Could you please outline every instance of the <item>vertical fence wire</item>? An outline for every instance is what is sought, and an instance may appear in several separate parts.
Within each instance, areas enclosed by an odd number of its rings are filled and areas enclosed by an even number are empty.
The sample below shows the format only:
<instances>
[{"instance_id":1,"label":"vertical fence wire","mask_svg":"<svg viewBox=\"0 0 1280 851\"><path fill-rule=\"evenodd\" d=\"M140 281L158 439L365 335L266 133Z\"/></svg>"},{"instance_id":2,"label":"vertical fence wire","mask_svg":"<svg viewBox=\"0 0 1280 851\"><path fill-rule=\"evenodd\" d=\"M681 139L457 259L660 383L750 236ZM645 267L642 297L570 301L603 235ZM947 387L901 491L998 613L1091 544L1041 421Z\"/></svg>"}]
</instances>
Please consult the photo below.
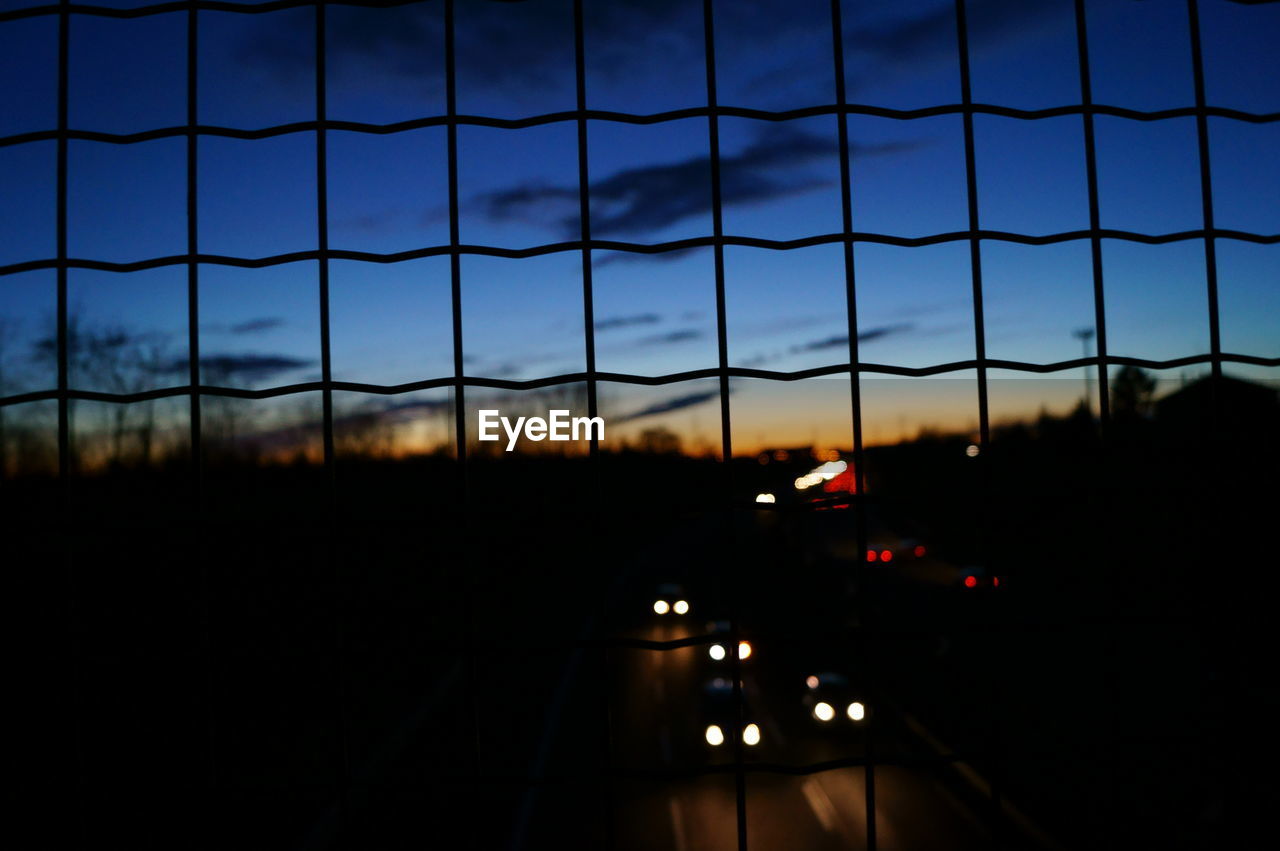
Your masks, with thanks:
<instances>
[{"instance_id":1,"label":"vertical fence wire","mask_svg":"<svg viewBox=\"0 0 1280 851\"><path fill-rule=\"evenodd\" d=\"M188 373L190 386L189 411L191 528L194 535L202 536L204 524L204 464L202 442L202 399L200 391L199 278L199 229L198 206L199 141L198 123L199 13L197 7L187 9L186 126L186 173L187 311ZM214 589L209 557L202 553L198 556L201 655L205 669L206 782L211 795L217 795L219 766L217 750L218 738L216 695L217 671L213 632Z\"/></svg>"},{"instance_id":2,"label":"vertical fence wire","mask_svg":"<svg viewBox=\"0 0 1280 851\"><path fill-rule=\"evenodd\" d=\"M458 505L462 515L460 526L464 535L475 534L469 525L470 517L467 463L467 441L463 341L458 154L456 31L456 0L445 0L444 9L447 157L451 300L453 345L455 436L457 473L460 491ZM476 790L480 790L483 771L477 698L478 680L475 634L475 602L477 577L471 569L461 580L465 584L464 643L462 648L467 682L467 713L471 728L469 735L473 757L473 780ZM455 555L455 567L468 568L462 559L463 548L459 547Z\"/></svg>"},{"instance_id":3,"label":"vertical fence wire","mask_svg":"<svg viewBox=\"0 0 1280 851\"><path fill-rule=\"evenodd\" d=\"M590 182L586 87L585 34L583 0L573 0L576 116L580 234L582 242L581 257L584 339L586 360L588 417L594 419L598 414L598 389L596 375L596 361L593 265L591 244ZM600 649L604 687L602 691L602 794L605 801L604 813L607 848L616 846L613 788L612 780L613 768L612 710L613 674L607 649ZM589 510L594 513L600 504L601 490L599 439L594 429L589 428L590 484Z\"/></svg>"},{"instance_id":4,"label":"vertical fence wire","mask_svg":"<svg viewBox=\"0 0 1280 851\"><path fill-rule=\"evenodd\" d=\"M1221 348L1214 208L1212 192L1211 165L1203 57L1198 0L1187 0L1192 68L1193 75L1200 183L1203 221L1205 265L1210 343L1211 368L1214 381L1210 385L1213 392L1222 376Z\"/></svg>"},{"instance_id":5,"label":"vertical fence wire","mask_svg":"<svg viewBox=\"0 0 1280 851\"><path fill-rule=\"evenodd\" d=\"M717 562L717 578L729 597L729 653L733 700L737 715L737 729L733 738L736 824L738 851L747 851L748 846L743 735L745 716L741 674L739 613L737 603L736 581L725 582L725 565L732 559L734 546L732 487L732 439L729 394L726 294L723 231L723 208L713 0L703 0L704 40L708 117L709 169L711 198L716 306L719 393L721 428L721 453L725 550Z\"/></svg>"},{"instance_id":6,"label":"vertical fence wire","mask_svg":"<svg viewBox=\"0 0 1280 851\"><path fill-rule=\"evenodd\" d=\"M1107 339L1102 242L1100 234L1100 210L1094 115L1085 0L1075 0L1074 6L1081 101L1084 108L1082 119L1086 174L1095 324L1099 410L1099 422L1103 435L1108 434L1110 421L1109 379L1107 361L1108 344Z\"/></svg>"},{"instance_id":7,"label":"vertical fence wire","mask_svg":"<svg viewBox=\"0 0 1280 851\"><path fill-rule=\"evenodd\" d=\"M598 412L594 310L591 237L589 165L585 56L585 42L582 0L574 0L574 27L575 83L580 235L583 245L581 250L583 287L584 337L586 363L588 403L588 417L595 418ZM594 463L600 447L594 429L589 429L589 451Z\"/></svg>"},{"instance_id":8,"label":"vertical fence wire","mask_svg":"<svg viewBox=\"0 0 1280 851\"><path fill-rule=\"evenodd\" d=\"M863 554L869 551L860 374L857 367L860 361L855 258L854 254L850 147L847 115L843 113L848 100L845 75L843 19L840 0L831 0L831 21L836 102L841 111L837 118L844 270L849 360L851 365L849 381L853 455L854 522L856 547L853 567L855 586L855 609L860 627L865 621L864 599L868 572ZM873 716L866 719L863 737L866 761L863 770L867 851L875 851L877 843L875 780L875 724ZM869 657L869 645L858 636L857 647L861 670L867 672L876 670Z\"/></svg>"},{"instance_id":9,"label":"vertical fence wire","mask_svg":"<svg viewBox=\"0 0 1280 851\"><path fill-rule=\"evenodd\" d=\"M337 762L337 842L339 847L347 847L350 812L351 784L350 748L347 712L347 677L345 607L347 598L341 560L333 541L337 534L337 486L335 465L330 316L330 275L328 201L327 90L327 12L324 0L318 0L315 6L314 69L314 105L317 121L315 140L317 259L322 390L322 432L327 514L325 550L322 558L327 564L330 587L329 599L333 614L333 651L334 701L336 705Z\"/></svg>"},{"instance_id":10,"label":"vertical fence wire","mask_svg":"<svg viewBox=\"0 0 1280 851\"><path fill-rule=\"evenodd\" d=\"M985 507L989 501L988 483L990 434L981 252L981 241L970 54L969 26L965 0L956 0L955 6L965 159L965 170L972 291L979 422L978 491L976 502L979 512L975 525L977 554L984 565L987 558L986 544L987 528ZM989 722L989 788L991 831L995 846L1000 847L1003 839L1002 766L1003 753L1000 742L1000 709L998 696L994 691L999 680L992 679L991 718Z\"/></svg>"},{"instance_id":11,"label":"vertical fence wire","mask_svg":"<svg viewBox=\"0 0 1280 851\"><path fill-rule=\"evenodd\" d=\"M57 127L56 164L56 316L59 502L61 506L60 521L64 527L60 549L64 577L67 585L68 688L72 710L75 770L72 792L79 817L78 832L82 842L89 842L90 830L87 802L88 784L82 711L84 701L82 696L84 665L75 552L71 542L75 522L71 486L73 474L70 441L69 352L67 259L68 199L68 125L70 49L70 0L59 0L58 31Z\"/></svg>"}]
</instances>

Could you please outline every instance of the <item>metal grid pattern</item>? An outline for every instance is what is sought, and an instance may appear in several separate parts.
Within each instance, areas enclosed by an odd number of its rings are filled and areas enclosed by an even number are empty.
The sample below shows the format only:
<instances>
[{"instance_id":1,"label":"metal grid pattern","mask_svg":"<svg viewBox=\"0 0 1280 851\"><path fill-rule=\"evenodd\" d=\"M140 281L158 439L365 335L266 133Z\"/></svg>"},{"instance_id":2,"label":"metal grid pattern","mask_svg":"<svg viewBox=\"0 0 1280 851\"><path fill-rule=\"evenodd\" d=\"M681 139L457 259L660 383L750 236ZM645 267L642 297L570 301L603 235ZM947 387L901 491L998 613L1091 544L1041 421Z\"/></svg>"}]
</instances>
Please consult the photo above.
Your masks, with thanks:
<instances>
[{"instance_id":1,"label":"metal grid pattern","mask_svg":"<svg viewBox=\"0 0 1280 851\"><path fill-rule=\"evenodd\" d=\"M1182 108L1144 111L1093 103L1084 0L1074 0L1082 102L1029 111L973 102L965 0L955 0L961 102L916 109L896 109L848 102L845 83L843 32L840 0L831 1L832 56L836 89L836 103L773 112L719 104L717 92L713 3L703 0L706 76L706 105L645 115L587 109L582 0L574 2L576 109L515 120L458 113L453 0L444 0L446 113L386 124L331 120L326 113L326 6L400 7L419 0L284 0L250 5L214 0L180 0L126 10L62 2L0 12L0 23L38 16L58 16L57 128L0 137L0 147L49 140L56 141L56 257L0 266L0 277L49 268L57 273L57 387L0 397L0 406L55 399L58 406L58 458L63 482L71 475L69 409L72 399L124 403L184 395L190 399L190 436L198 504L202 396L261 399L320 390L323 401L323 452L331 486L334 461L333 392L346 391L391 395L446 386L454 391L456 442L463 495L466 487L466 388L530 389L585 381L590 416L596 417L598 381L657 386L706 377L719 381L722 459L732 459L730 378L753 378L789 381L844 373L850 376L855 471L865 475L859 376L868 373L918 377L976 370L981 447L990 441L986 375L992 369L1044 374L1079 367L1096 367L1103 434L1109 421L1108 367L1124 365L1161 369L1207 362L1216 378L1225 362L1280 367L1280 359L1221 351L1215 240L1225 238L1260 244L1280 244L1280 236L1215 227L1208 135L1209 117L1256 123L1280 121L1280 113L1257 114L1207 104L1197 0L1187 0L1196 103ZM601 250L652 254L708 246L714 253L718 365L655 377L596 370L591 252ZM450 257L454 373L392 385L333 381L330 352L329 262L336 259L388 264L441 254ZM525 258L559 252L581 253L586 371L525 380L466 376L462 344L462 255ZM201 264L257 268L305 260L319 263L321 380L256 389L204 385L200 380L199 273ZM748 246L780 251L823 244L841 244L843 251L849 342L847 362L794 371L777 371L728 365L724 246ZM114 393L71 389L68 378L68 269L126 272L180 265L187 266L189 372L187 384L132 393ZM710 235L655 244L596 239L591 231L587 145L589 120L645 125L696 117L708 120L713 227ZM569 121L576 122L581 238L517 249L462 243L459 228L458 128L465 125L512 129ZM447 130L449 242L389 254L330 248L328 231L327 132L334 130L386 135L436 125ZM779 122L820 115L838 116L842 230L788 241L746 237L724 233L719 119L733 117ZM76 139L120 145L177 137L186 139L186 253L120 263L68 256L68 143ZM204 136L250 140L305 133L315 134L316 250L250 258L201 253L197 224L197 152ZM909 247L966 241L970 248L975 346L973 358L919 368L870 362L861 359L857 331L855 246L864 243ZM77 130L68 126L69 32L74 15L126 19L177 11L187 11L186 124L124 134ZM903 120L953 114L962 116L968 221L966 230L915 237L854 231L847 116L867 115ZM198 123L197 40L202 10L254 15L313 5L315 10L315 120L248 130ZM1090 240L1098 354L1046 364L988 358L986 353L981 248L982 240L1041 245L1083 239ZM973 116L990 115L1026 120L1079 115L1084 126L1089 228L1037 236L982 228L979 215ZM1107 348L1102 239L1158 244L1198 239L1204 245L1210 351L1164 361L1112 355ZM1100 227L1094 118L1100 114L1145 122L1184 117L1196 118L1203 227L1155 235ZM739 740L732 766L641 775L662 778L732 770L736 778L738 846L746 849L745 773L772 772L799 775L852 766L866 767L866 810L875 812L874 752L813 765L744 764ZM581 639L572 645L581 648L639 648L662 650L713 643L714 636L699 636L671 641ZM860 501L854 513L860 550L866 549L867 519ZM866 819L867 847L876 848L876 819ZM731 619L731 647L737 644L737 618ZM534 784L558 782L553 777L524 778Z\"/></svg>"}]
</instances>

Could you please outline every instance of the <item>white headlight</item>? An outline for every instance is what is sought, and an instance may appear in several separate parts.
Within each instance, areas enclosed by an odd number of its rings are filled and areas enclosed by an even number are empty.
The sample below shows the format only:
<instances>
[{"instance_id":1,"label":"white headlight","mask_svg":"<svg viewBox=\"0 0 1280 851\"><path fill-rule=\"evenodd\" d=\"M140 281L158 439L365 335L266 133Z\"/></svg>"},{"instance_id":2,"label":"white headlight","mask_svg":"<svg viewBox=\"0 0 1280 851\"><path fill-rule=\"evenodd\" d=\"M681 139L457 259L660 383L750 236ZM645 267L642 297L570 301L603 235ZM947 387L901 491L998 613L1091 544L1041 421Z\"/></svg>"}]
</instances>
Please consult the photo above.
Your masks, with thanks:
<instances>
[{"instance_id":1,"label":"white headlight","mask_svg":"<svg viewBox=\"0 0 1280 851\"><path fill-rule=\"evenodd\" d=\"M688 613L689 609L689 604L684 600L677 600L672 607L676 614L683 615Z\"/></svg>"},{"instance_id":2,"label":"white headlight","mask_svg":"<svg viewBox=\"0 0 1280 851\"><path fill-rule=\"evenodd\" d=\"M724 659L726 655L726 651L723 645L715 644L710 647L708 653L713 660L719 661Z\"/></svg>"},{"instance_id":3,"label":"white headlight","mask_svg":"<svg viewBox=\"0 0 1280 851\"><path fill-rule=\"evenodd\" d=\"M816 718L821 721L826 722L830 721L834 718L835 712L834 708L828 703L824 701L818 703L814 706L813 713Z\"/></svg>"},{"instance_id":4,"label":"white headlight","mask_svg":"<svg viewBox=\"0 0 1280 851\"><path fill-rule=\"evenodd\" d=\"M719 746L723 743L724 739L723 733L720 727L714 724L707 727L705 733L705 738L708 744L714 747Z\"/></svg>"},{"instance_id":5,"label":"white headlight","mask_svg":"<svg viewBox=\"0 0 1280 851\"><path fill-rule=\"evenodd\" d=\"M669 604L664 600L657 600L653 605L654 612L660 615L666 614L669 610Z\"/></svg>"},{"instance_id":6,"label":"white headlight","mask_svg":"<svg viewBox=\"0 0 1280 851\"><path fill-rule=\"evenodd\" d=\"M862 721L865 717L865 706L860 702L855 701L847 706L847 714L850 719L854 721Z\"/></svg>"},{"instance_id":7,"label":"white headlight","mask_svg":"<svg viewBox=\"0 0 1280 851\"><path fill-rule=\"evenodd\" d=\"M740 641L738 647L738 653L739 659L745 660L751 656L752 652L752 648L749 642L745 641Z\"/></svg>"},{"instance_id":8,"label":"white headlight","mask_svg":"<svg viewBox=\"0 0 1280 851\"><path fill-rule=\"evenodd\" d=\"M754 723L749 723L743 731L743 742L749 746L756 746L760 741L761 737L759 727Z\"/></svg>"}]
</instances>

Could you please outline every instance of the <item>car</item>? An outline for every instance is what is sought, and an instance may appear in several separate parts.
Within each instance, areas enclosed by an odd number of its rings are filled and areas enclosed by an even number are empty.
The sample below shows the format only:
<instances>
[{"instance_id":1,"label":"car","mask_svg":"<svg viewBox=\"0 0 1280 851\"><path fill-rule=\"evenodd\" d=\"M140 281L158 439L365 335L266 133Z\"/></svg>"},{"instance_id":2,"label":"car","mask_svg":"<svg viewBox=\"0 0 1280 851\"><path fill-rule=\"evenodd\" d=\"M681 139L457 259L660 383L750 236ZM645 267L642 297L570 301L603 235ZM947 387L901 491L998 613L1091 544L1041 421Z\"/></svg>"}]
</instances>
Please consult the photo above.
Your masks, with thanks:
<instances>
[{"instance_id":1,"label":"car","mask_svg":"<svg viewBox=\"0 0 1280 851\"><path fill-rule=\"evenodd\" d=\"M705 683L701 690L699 721L703 741L708 748L714 750L731 745L741 729L741 742L749 748L757 747L761 741L761 727L754 719L744 690L739 689L742 702L740 707L736 698L732 680L724 677L715 677Z\"/></svg>"},{"instance_id":2,"label":"car","mask_svg":"<svg viewBox=\"0 0 1280 851\"><path fill-rule=\"evenodd\" d=\"M726 620L716 620L708 623L705 631L714 636L720 637L724 639L708 646L707 655L713 662L728 664L729 657L728 648L730 641L730 622ZM752 657L754 649L750 641L743 637L742 627L739 627L738 656L740 661L746 661Z\"/></svg>"},{"instance_id":3,"label":"car","mask_svg":"<svg viewBox=\"0 0 1280 851\"><path fill-rule=\"evenodd\" d=\"M652 604L652 611L659 616L684 616L690 613L690 606L683 586L675 583L665 583L657 586L654 602Z\"/></svg>"},{"instance_id":4,"label":"car","mask_svg":"<svg viewBox=\"0 0 1280 851\"><path fill-rule=\"evenodd\" d=\"M860 725L867 719L868 709L864 696L853 685L847 676L833 672L820 672L806 676L802 701L812 722L820 727L837 729L850 724Z\"/></svg>"}]
</instances>

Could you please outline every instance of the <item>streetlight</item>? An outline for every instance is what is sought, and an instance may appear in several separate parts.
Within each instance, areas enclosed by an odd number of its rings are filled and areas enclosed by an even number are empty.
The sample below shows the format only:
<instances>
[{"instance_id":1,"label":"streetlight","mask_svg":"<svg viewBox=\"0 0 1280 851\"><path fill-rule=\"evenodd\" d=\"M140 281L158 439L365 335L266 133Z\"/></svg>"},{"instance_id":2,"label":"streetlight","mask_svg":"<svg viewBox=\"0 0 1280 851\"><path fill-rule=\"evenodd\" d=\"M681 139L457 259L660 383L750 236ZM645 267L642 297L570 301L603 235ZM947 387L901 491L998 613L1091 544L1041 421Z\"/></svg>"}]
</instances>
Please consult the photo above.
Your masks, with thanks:
<instances>
[{"instance_id":1,"label":"streetlight","mask_svg":"<svg viewBox=\"0 0 1280 851\"><path fill-rule=\"evenodd\" d=\"M1083 354L1086 359L1091 358L1090 344L1096 332L1092 326L1074 330L1071 335L1082 341ZM1090 374L1089 365L1085 364L1084 368L1085 384L1085 410L1092 417L1091 389L1089 379Z\"/></svg>"}]
</instances>

